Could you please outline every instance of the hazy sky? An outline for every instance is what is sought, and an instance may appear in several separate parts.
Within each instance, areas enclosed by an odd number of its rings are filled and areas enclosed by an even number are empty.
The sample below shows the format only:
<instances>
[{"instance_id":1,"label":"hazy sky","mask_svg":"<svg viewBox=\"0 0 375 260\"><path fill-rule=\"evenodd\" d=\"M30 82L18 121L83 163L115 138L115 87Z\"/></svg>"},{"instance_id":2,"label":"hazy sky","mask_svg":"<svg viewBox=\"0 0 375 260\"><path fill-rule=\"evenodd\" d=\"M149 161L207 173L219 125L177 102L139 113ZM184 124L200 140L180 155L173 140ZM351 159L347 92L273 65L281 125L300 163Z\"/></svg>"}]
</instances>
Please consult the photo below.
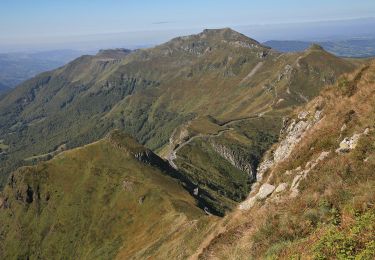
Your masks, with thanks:
<instances>
[{"instance_id":1,"label":"hazy sky","mask_svg":"<svg viewBox=\"0 0 375 260\"><path fill-rule=\"evenodd\" d=\"M47 41L54 38L65 39L78 35L143 31L184 30L182 29L217 27L229 27L243 25L315 21L359 18L363 17L375 17L375 0L239 0L191 0L187 1L169 0L0 0L0 43L17 44L28 42Z\"/></svg>"}]
</instances>

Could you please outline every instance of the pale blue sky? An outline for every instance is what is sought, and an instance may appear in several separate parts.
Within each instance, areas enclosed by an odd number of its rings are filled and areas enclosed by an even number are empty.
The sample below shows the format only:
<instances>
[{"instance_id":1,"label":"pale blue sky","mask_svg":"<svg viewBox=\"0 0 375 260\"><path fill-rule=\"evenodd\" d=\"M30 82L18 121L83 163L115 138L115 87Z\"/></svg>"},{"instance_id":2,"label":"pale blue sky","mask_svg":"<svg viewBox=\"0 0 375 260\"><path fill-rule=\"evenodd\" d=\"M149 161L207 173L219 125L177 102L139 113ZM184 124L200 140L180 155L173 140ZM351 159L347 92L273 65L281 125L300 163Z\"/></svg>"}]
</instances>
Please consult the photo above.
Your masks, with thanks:
<instances>
[{"instance_id":1,"label":"pale blue sky","mask_svg":"<svg viewBox=\"0 0 375 260\"><path fill-rule=\"evenodd\" d=\"M156 29L178 29L182 28L227 26L284 22L292 22L326 20L364 17L375 16L375 0L369 0L239 0L192 0L186 1L168 0L26 0L0 0L0 37L17 37L66 35L107 33Z\"/></svg>"},{"instance_id":2,"label":"pale blue sky","mask_svg":"<svg viewBox=\"0 0 375 260\"><path fill-rule=\"evenodd\" d=\"M109 33L144 31L182 30L198 28L221 27L233 27L242 25L265 24L347 19L366 17L375 17L375 0L240 0L191 0L187 1L169 0L0 0L0 41L18 44L25 41L35 42L39 39L47 40L60 37L68 38L72 36Z\"/></svg>"}]
</instances>

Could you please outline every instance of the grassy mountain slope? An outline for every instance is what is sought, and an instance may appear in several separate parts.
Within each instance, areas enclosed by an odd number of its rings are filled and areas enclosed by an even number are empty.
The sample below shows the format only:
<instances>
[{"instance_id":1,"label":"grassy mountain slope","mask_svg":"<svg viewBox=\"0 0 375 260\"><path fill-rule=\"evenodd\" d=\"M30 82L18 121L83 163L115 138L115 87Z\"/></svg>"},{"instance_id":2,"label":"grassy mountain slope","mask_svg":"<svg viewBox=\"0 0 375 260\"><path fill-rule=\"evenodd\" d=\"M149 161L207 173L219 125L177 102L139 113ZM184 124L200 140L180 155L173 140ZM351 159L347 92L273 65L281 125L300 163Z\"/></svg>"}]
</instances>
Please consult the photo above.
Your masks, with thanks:
<instances>
[{"instance_id":1,"label":"grassy mountain slope","mask_svg":"<svg viewBox=\"0 0 375 260\"><path fill-rule=\"evenodd\" d=\"M252 184L255 180L255 170L263 154L277 139L279 129L282 124L279 116L271 115L240 120L234 122L218 125L218 122L211 122L210 126L202 119L190 122L188 127L182 127L183 131L188 131L187 138L183 138L186 142L179 142L173 135L172 140L180 144L171 144L178 148L172 151L172 164L192 182L198 186L200 190L207 192L210 197L201 196L212 205L216 213L224 214L226 211L230 211L237 203L245 199L249 192ZM171 161L171 154L165 157ZM205 132L200 130L205 128Z\"/></svg>"},{"instance_id":2,"label":"grassy mountain slope","mask_svg":"<svg viewBox=\"0 0 375 260\"><path fill-rule=\"evenodd\" d=\"M130 138L116 133L99 142L59 154L53 159L33 167L22 167L13 174L0 197L0 221L5 224L0 227L2 257L41 257L114 258L127 259L132 257L140 259L151 257L159 259L197 257L204 259L265 259L291 259L295 258L312 259L347 259L351 258L370 259L374 257L374 216L373 175L375 152L375 111L372 105L375 101L375 63L342 78L338 83L324 90L321 95L296 111L284 126L279 142L268 152L260 166L268 165L265 171L258 170L258 181L244 205L253 198L264 184L276 186L287 184L285 189L275 190L262 199L258 198L249 209L239 208L221 220L205 216L195 205L195 201L184 189L168 176L162 160L151 161L142 155L148 150ZM196 137L198 133L211 134L216 144L226 141L246 143L241 135L251 120L243 120L229 125L233 129L214 136L228 125L208 117L199 119L199 124L192 123L187 127ZM360 135L355 146L341 144L345 140L352 139L356 134ZM202 136L196 139L203 146L212 145L212 140L201 141ZM279 159L280 146L284 154L290 154ZM299 137L299 141L292 145L291 140ZM254 118L264 124L264 117ZM285 148L283 140L289 140ZM225 135L232 136L220 140Z\"/></svg>"},{"instance_id":3,"label":"grassy mountain slope","mask_svg":"<svg viewBox=\"0 0 375 260\"><path fill-rule=\"evenodd\" d=\"M170 137L175 129L191 122L196 122L202 117L212 117L225 132L216 138L224 152L230 150L235 159L212 150L212 146L196 148L208 157L219 161L216 165L204 166L189 155L188 145L178 152L178 158L185 157L198 167L198 171L180 169L181 173L202 190L204 194L208 194L213 206L221 215L247 194L252 177L238 162L251 158L251 166L245 166L255 169L263 151L272 143L281 127L281 118L296 106L303 104L314 97L324 85L335 82L340 75L352 71L357 65L350 61L340 59L315 46L303 53L280 54L239 33L229 29L204 30L201 34L177 38L154 48L131 52L124 50L103 51L94 56L84 56L54 71L42 74L21 85L0 100L0 139L7 148L0 156L1 164L0 183L4 183L10 171L19 166L50 158L62 150L76 147L98 140L115 128L122 129L134 136L139 142L160 153L166 152ZM265 125L273 125L272 129L264 131L255 120L249 120L246 127L235 124L267 114ZM218 186L225 188L226 192L221 194L204 184L214 175ZM227 191L238 186L238 195ZM227 171L238 173L228 176ZM202 128L195 131L201 135ZM260 152L257 147L263 147Z\"/></svg>"},{"instance_id":4,"label":"grassy mountain slope","mask_svg":"<svg viewBox=\"0 0 375 260\"><path fill-rule=\"evenodd\" d=\"M375 63L363 67L364 62L339 59L315 45L302 53L280 54L230 29L206 30L200 34L177 38L155 48L131 52L123 49L102 51L94 56L84 56L57 70L43 74L23 84L0 99L0 156L4 188L0 195L0 234L0 258L128 258L185 259L189 257L233 259L263 258L351 258L355 256L371 259L373 255L373 217L374 121L374 101ZM115 132L103 139L114 128L119 128L135 136L146 148L128 136ZM5 181L9 172L18 165L38 163L36 166L20 167ZM101 140L79 148L63 151L97 140ZM229 214L221 220L208 213L220 215ZM152 148L166 160L159 157L147 148Z\"/></svg>"},{"instance_id":5,"label":"grassy mountain slope","mask_svg":"<svg viewBox=\"0 0 375 260\"><path fill-rule=\"evenodd\" d=\"M375 64L372 60L370 65L342 78L338 83L322 91L321 95L296 111L284 129L280 141L267 154L258 172L258 181L248 199L236 210L225 218L213 237L204 242L200 250L200 259L375 259L375 240L375 196L373 188L375 184L374 172L375 164Z\"/></svg>"},{"instance_id":6,"label":"grassy mountain slope","mask_svg":"<svg viewBox=\"0 0 375 260\"><path fill-rule=\"evenodd\" d=\"M56 258L101 259L117 258L124 259L144 259L151 256L161 259L172 258L182 258L192 254L204 235L215 222L217 218L207 216L197 207L194 199L175 180L171 179L158 161L146 156L147 150L128 136L115 132L106 138L95 143L79 148L61 153L53 159L33 167L23 167L13 173L0 197L0 259L21 258L36 258L47 259Z\"/></svg>"}]
</instances>

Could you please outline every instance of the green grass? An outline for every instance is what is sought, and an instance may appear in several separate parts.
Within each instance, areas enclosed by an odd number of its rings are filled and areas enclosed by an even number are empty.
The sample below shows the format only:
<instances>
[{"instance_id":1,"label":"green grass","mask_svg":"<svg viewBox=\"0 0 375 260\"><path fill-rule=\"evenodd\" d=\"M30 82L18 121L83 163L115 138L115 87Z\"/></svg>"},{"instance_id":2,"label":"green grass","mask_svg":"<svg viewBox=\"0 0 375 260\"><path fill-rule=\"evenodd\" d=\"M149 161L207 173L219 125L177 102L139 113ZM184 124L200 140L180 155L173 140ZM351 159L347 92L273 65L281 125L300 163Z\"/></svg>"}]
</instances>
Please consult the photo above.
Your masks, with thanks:
<instances>
[{"instance_id":1,"label":"green grass","mask_svg":"<svg viewBox=\"0 0 375 260\"><path fill-rule=\"evenodd\" d=\"M257 167L264 152L277 140L279 131L281 127L281 118L277 117L264 117L236 122L229 126L233 129L218 135L217 134L220 128L216 127L211 134L194 140L190 143L178 151L176 162L179 168L188 179L209 195L204 197L215 212L221 215L233 208L239 202L245 199L249 193L252 182L256 179L242 168L240 163L249 165L254 171ZM223 147L235 158L237 166L217 150L217 146Z\"/></svg>"},{"instance_id":2,"label":"green grass","mask_svg":"<svg viewBox=\"0 0 375 260\"><path fill-rule=\"evenodd\" d=\"M343 137L363 132L366 127L373 127L375 111L372 105L374 98L371 77L375 72L373 65L365 71L361 70L354 77L354 81L348 79L346 84L354 84L353 91L350 95L342 95L343 82L341 82L324 93L326 117L320 124L293 152L288 160L282 163L275 169L275 178L278 182L285 181L284 172L289 169L294 169L299 166L303 166L322 151L331 151L332 155L308 174L308 178L301 182L299 195L293 202L276 208L268 213L263 223L253 237L254 241L253 247L254 255L267 255L272 259L287 259L297 255L298 259L309 257L316 259L373 259L375 253L374 240L374 192L372 188L375 184L373 172L375 165L375 136L373 131L361 137L356 148L347 154L338 154L334 153ZM345 122L347 129L341 133L340 128Z\"/></svg>"},{"instance_id":3,"label":"green grass","mask_svg":"<svg viewBox=\"0 0 375 260\"><path fill-rule=\"evenodd\" d=\"M313 246L313 258L317 259L373 259L375 256L375 211L369 211L357 215L354 222L349 226L342 228L333 225L327 228L323 234Z\"/></svg>"},{"instance_id":4,"label":"green grass","mask_svg":"<svg viewBox=\"0 0 375 260\"><path fill-rule=\"evenodd\" d=\"M36 155L46 154L54 151L62 144L66 144L68 148L74 148L98 140L114 129L122 129L132 135L141 143L154 150L159 150L166 145L174 129L194 118L210 115L223 121L247 117L271 109L275 98L285 98L285 103L282 109L303 103L296 94L286 95L286 89L289 83L291 89L310 97L315 96L326 82L317 79L309 71L309 67L315 70L320 79L330 76L330 80L335 80L338 76L353 69L351 62L336 58L321 51L313 54L303 60L304 66L296 70L295 78L275 82L287 64L294 64L300 56L296 54L283 56L262 46L254 49L239 47L231 41L258 44L252 40L231 30L206 31L207 36L204 41L197 35L182 39L176 39L154 48L138 51L125 56L120 54L117 61L103 61L106 57L104 53L93 56L84 56L55 71L44 73L24 83L0 101L0 136L10 147L0 169L0 187L4 185L10 172L19 166L32 163L23 160ZM204 120L193 126L197 132L208 132L217 131L216 126ZM265 63L252 78L244 83L241 81L261 62ZM266 91L263 86L274 85L273 91ZM265 58L258 58L261 51L269 53ZM186 47L191 48L193 52L182 51ZM209 46L213 51L205 52Z\"/></svg>"},{"instance_id":5,"label":"green grass","mask_svg":"<svg viewBox=\"0 0 375 260\"><path fill-rule=\"evenodd\" d=\"M373 105L375 101L374 86L375 65L373 62L366 70L359 70L351 75L347 75L348 82L354 86L350 95L343 94L341 83L329 87L321 93L320 97L306 105L303 109L313 115L317 109L323 109L323 119L311 128L293 150L289 157L273 166L261 183L269 183L277 186L282 183L290 184L296 175L295 171L288 175L286 171L300 167L302 172L309 161L311 163L324 151L330 151L329 156L315 166L300 183L298 196L291 198L289 189L279 194L272 194L269 199L255 204L253 208L248 211L237 210L226 219L233 222L227 225L224 233L217 236L204 253L203 259L214 257L229 259L374 259L375 251L374 223L375 181L374 175L375 163L375 109ZM367 128L366 133L362 135L355 149L343 154L335 152L342 140L355 134L364 133ZM298 109L294 114L296 119L301 109ZM347 127L343 132L341 128L345 123Z\"/></svg>"},{"instance_id":6,"label":"green grass","mask_svg":"<svg viewBox=\"0 0 375 260\"><path fill-rule=\"evenodd\" d=\"M21 168L13 174L10 185L6 186L1 197L7 200L9 207L0 209L1 234L0 247L0 258L5 259L20 258L65 259L69 258L84 259L109 259L114 257L143 259L151 256L159 258L191 254L200 241L196 228L200 226L199 233L204 234L215 221L215 217L208 217L196 206L193 198L176 182L159 169L139 162L130 154L124 151L124 147L133 152L142 148L125 136L119 147L108 139L77 149L61 153L51 160L34 167ZM120 136L113 137L118 141Z\"/></svg>"}]
</instances>

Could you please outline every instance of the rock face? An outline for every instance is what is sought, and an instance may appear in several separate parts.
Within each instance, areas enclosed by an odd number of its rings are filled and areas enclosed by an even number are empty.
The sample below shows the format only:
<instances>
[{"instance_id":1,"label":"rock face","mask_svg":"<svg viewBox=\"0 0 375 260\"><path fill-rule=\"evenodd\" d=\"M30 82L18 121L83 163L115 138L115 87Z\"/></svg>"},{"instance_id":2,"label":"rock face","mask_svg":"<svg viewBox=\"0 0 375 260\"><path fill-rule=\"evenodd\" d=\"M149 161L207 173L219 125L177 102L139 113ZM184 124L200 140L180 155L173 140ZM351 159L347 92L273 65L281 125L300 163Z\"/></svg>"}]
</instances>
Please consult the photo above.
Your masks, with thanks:
<instances>
[{"instance_id":1,"label":"rock face","mask_svg":"<svg viewBox=\"0 0 375 260\"><path fill-rule=\"evenodd\" d=\"M257 175L256 177L259 182L262 178L263 174L275 164L284 160L289 157L289 156L295 147L302 139L308 130L318 123L323 117L323 110L319 109L322 101L318 99L314 105L314 109L311 111L306 110L299 113L296 119L289 120L284 118L284 126L280 132L281 139L278 145L273 152L266 154L263 160L259 165L257 169Z\"/></svg>"},{"instance_id":2,"label":"rock face","mask_svg":"<svg viewBox=\"0 0 375 260\"><path fill-rule=\"evenodd\" d=\"M190 138L190 134L187 128L189 127L190 121L189 122L175 129L169 139L169 143L174 149L177 144L180 144Z\"/></svg>"},{"instance_id":3,"label":"rock face","mask_svg":"<svg viewBox=\"0 0 375 260\"><path fill-rule=\"evenodd\" d=\"M287 135L285 139L280 143L279 147L275 150L274 155L274 161L276 162L281 161L288 157L295 146L301 139L302 134L308 129L310 125L309 122L305 121L298 121L300 122L293 121L290 125L287 130Z\"/></svg>"},{"instance_id":4,"label":"rock face","mask_svg":"<svg viewBox=\"0 0 375 260\"><path fill-rule=\"evenodd\" d=\"M323 111L320 109L322 100L318 99L311 109L300 112L294 119L284 119L284 126L280 133L281 139L275 149L266 154L262 161L257 168L256 175L257 182L253 185L253 190L262 183L263 175L276 164L288 158L298 143L302 140L309 130L321 120L323 116ZM286 190L288 186L287 182L279 184L277 188L270 184L267 183L262 185L256 194L250 194L249 198L238 207L243 210L247 210L254 206L255 202L261 198L266 198L273 193L280 193ZM325 159L331 152L322 152L320 156L315 160L306 164L305 168L299 167L285 175L296 174L290 189L292 196L297 196L298 192L298 186L301 180L305 178L310 171L321 161Z\"/></svg>"},{"instance_id":5,"label":"rock face","mask_svg":"<svg viewBox=\"0 0 375 260\"><path fill-rule=\"evenodd\" d=\"M291 65L287 64L284 68L284 72L283 70L279 75L277 79L277 82L281 81L284 78L288 78L286 79L290 78L291 72L293 71L293 67Z\"/></svg>"},{"instance_id":6,"label":"rock face","mask_svg":"<svg viewBox=\"0 0 375 260\"><path fill-rule=\"evenodd\" d=\"M317 110L311 119L306 118L311 114L307 111L302 111L298 116L298 120L292 120L292 121L286 130L286 135L277 148L274 153L274 161L277 162L281 161L285 159L289 156L293 149L299 142L303 138L303 134L320 120L322 116L322 110Z\"/></svg>"},{"instance_id":7,"label":"rock face","mask_svg":"<svg viewBox=\"0 0 375 260\"><path fill-rule=\"evenodd\" d=\"M304 168L300 167L290 171L286 172L285 175L295 175L295 176L290 187L290 197L293 198L297 197L299 193L299 188L300 182L308 176L309 172L315 168L319 163L327 158L331 153L330 151L324 151L314 160L310 161L306 164ZM239 209L244 210L248 210L254 206L257 201L266 199L268 197L273 193L277 194L286 191L288 187L288 183L281 183L276 187L268 183L264 183L260 188L258 192L240 204ZM265 165L268 167L271 167L268 160Z\"/></svg>"},{"instance_id":8,"label":"rock face","mask_svg":"<svg viewBox=\"0 0 375 260\"><path fill-rule=\"evenodd\" d=\"M242 171L248 174L250 178L250 181L253 181L255 178L255 176L252 165L250 163L246 158L244 158L237 154L229 148L223 145L217 144L213 142L212 141L212 146L216 152L222 156L225 159L230 162L233 166Z\"/></svg>"},{"instance_id":9,"label":"rock face","mask_svg":"<svg viewBox=\"0 0 375 260\"><path fill-rule=\"evenodd\" d=\"M278 201L281 192L288 191L288 198L294 198L300 195L300 185L302 181L308 177L309 173L330 156L335 149L326 151L321 151L319 155L309 160L305 165L301 165L292 170L288 170L283 175L277 176L282 178L286 176L288 182L276 183L277 189L269 184L277 172L271 171L268 180L262 180L263 175L277 163L282 162L288 158L294 149L302 139L307 138L312 128L319 129L317 125L322 119L324 113L322 109L327 101L321 98L318 98L292 119L284 120L284 126L281 132L281 137L278 145L269 151L264 158L262 162L257 169L257 182L254 187L262 185L257 193L250 194L249 198L240 205L240 209L245 210L249 209L255 205L256 201L262 198L266 198L272 194L271 201ZM355 133L351 137L346 137L341 141L339 146L335 152L339 154L347 153L356 148L362 136L369 135L374 129L370 127L366 127L363 131ZM340 138L342 135L349 127L345 124L340 128ZM366 158L363 162L367 162L370 158Z\"/></svg>"},{"instance_id":10,"label":"rock face","mask_svg":"<svg viewBox=\"0 0 375 260\"><path fill-rule=\"evenodd\" d=\"M9 179L8 184L10 187L14 188L14 196L16 200L23 203L24 204L32 204L33 202L40 201L41 196L40 193L39 187L33 187L29 184L24 182L24 180L19 178L18 175L29 174L30 172L31 171L27 168L19 168L17 171L13 172ZM2 206L6 207L7 203L7 199L3 199Z\"/></svg>"}]
</instances>

